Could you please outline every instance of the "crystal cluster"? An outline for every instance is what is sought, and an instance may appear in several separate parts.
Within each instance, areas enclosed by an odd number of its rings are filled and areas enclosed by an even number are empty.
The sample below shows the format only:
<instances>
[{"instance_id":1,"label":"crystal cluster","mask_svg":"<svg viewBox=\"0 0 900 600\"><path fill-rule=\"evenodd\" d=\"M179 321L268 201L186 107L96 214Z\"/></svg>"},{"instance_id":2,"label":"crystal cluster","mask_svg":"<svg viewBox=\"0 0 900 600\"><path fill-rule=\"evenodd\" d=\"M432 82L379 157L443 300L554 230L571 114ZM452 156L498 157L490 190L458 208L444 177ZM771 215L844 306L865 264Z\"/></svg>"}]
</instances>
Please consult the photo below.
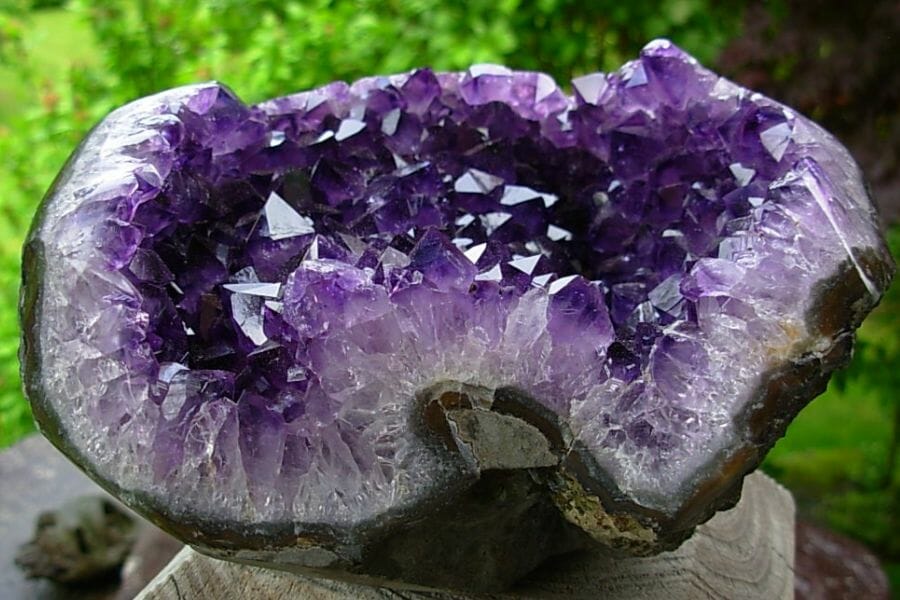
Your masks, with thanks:
<instances>
[{"instance_id":1,"label":"crystal cluster","mask_svg":"<svg viewBox=\"0 0 900 600\"><path fill-rule=\"evenodd\" d=\"M814 396L849 353L853 329L883 293L893 268L855 163L834 139L801 115L712 74L667 41L656 41L617 72L576 78L567 96L548 75L479 64L462 73L415 72L341 83L247 107L219 83L179 88L126 105L106 118L77 151L40 210L28 243L23 301L25 381L41 426L52 439L106 485L190 542L260 560L322 567L308 556L284 559L275 531L291 531L351 570L368 559L360 535L413 522L493 469L543 469L561 520L597 541L646 553L669 547L723 503L803 404ZM510 450L496 439L512 431L541 440L542 451ZM595 525L606 514L620 517L613 529ZM493 438L491 451L465 431Z\"/></svg>"}]
</instances>

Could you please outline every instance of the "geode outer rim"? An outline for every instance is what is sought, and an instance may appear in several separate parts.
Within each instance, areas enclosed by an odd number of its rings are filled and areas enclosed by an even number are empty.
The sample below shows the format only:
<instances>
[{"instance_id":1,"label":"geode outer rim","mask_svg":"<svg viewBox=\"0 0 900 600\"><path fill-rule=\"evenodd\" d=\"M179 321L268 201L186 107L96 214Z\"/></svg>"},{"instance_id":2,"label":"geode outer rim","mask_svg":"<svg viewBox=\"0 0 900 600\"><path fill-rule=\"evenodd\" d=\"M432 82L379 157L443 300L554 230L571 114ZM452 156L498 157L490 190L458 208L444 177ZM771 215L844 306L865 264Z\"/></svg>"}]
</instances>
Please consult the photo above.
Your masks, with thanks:
<instances>
[{"instance_id":1,"label":"geode outer rim","mask_svg":"<svg viewBox=\"0 0 900 600\"><path fill-rule=\"evenodd\" d=\"M55 411L45 396L40 381L40 341L37 337L41 324L41 316L36 310L43 295L42 242L38 239L44 215L63 183L73 176L72 165L83 148L92 142L97 134L96 127L76 150L43 201L26 242L21 302L23 333L22 355L23 381L40 427L53 443L106 488L131 499L155 521L166 525L180 522L190 530L192 513L175 514L167 512L164 499L147 497L122 489L95 471L83 455L69 443ZM781 409L775 426L757 435L749 432L755 443L733 450L725 456L714 456L706 467L698 469L696 475L685 482L685 486L702 489L704 481L711 489L703 497L719 498L692 508L689 501L677 516L670 518L652 511L645 516L647 523L655 523L667 531L686 532L721 508L734 502L744 475L757 466L765 452L752 449L758 444L761 450L767 449L782 435L787 423L809 400L820 392L833 369L838 367L850 354L849 335L859 320L853 317L844 328L831 334L832 348L839 356L828 356L825 370L814 371L817 375L786 403L780 395L766 391L775 377L762 373L757 396L764 397ZM279 545L277 532L287 526L292 530L313 528L294 522L282 524L258 524L243 533L237 523L194 521L209 530L220 524L225 531L234 533L239 547L254 545L271 548ZM581 482L600 497L604 505L616 512L641 513L638 506L623 501L621 491L590 485L606 479L591 459L586 470L596 475ZM876 257L867 275L880 283L879 290L886 289L892 267L882 240L882 247L870 249ZM806 299L809 307L825 301L847 276L848 269L840 269L820 281L821 294ZM863 315L878 302L863 286L862 293L847 303L858 306L853 315ZM818 360L815 356L796 356L772 371L790 374L795 364ZM205 532L197 531L193 543L221 548L223 539L207 537ZM214 83L182 88L162 93L177 96L192 88L197 89L211 85L228 91L226 87ZM810 332L820 329L820 325L811 321L812 314L807 315ZM753 419L752 413L738 430L748 433L747 426ZM734 456L740 458L743 450L751 454L735 463ZM384 514L384 520L394 523L394 515ZM325 537L341 538L334 532L329 532ZM287 537L296 543L296 533ZM849 274L859 276L851 266ZM182 528L181 537L190 537ZM379 529L374 522L370 529ZM765 413L766 405L758 410Z\"/></svg>"}]
</instances>

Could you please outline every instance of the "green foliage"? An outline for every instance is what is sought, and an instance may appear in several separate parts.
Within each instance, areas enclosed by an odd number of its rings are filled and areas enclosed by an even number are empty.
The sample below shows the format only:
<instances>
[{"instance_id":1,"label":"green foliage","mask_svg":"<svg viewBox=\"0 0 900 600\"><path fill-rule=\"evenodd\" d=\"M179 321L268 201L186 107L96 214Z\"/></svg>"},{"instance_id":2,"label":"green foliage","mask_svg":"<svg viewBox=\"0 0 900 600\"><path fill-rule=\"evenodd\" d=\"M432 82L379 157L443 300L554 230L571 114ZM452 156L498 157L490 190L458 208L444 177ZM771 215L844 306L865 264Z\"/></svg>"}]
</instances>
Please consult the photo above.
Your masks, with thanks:
<instances>
[{"instance_id":1,"label":"green foliage","mask_svg":"<svg viewBox=\"0 0 900 600\"><path fill-rule=\"evenodd\" d=\"M564 80L576 73L616 67L652 37L668 35L703 59L710 59L736 30L740 12L724 3L707 0L676 0L661 8L650 2L621 3L608 0L586 3L575 0L477 0L465 3L442 0L309 0L298 2L214 0L205 2L172 0L96 2L81 0L79 10L88 16L97 38L103 42L109 73L114 79L118 96L139 96L167 87L214 76L229 82L244 98L253 101L292 90L303 89L335 79L353 79L367 74L396 72L425 64L440 69L460 69L474 62L499 61L518 68L544 70Z\"/></svg>"}]
</instances>

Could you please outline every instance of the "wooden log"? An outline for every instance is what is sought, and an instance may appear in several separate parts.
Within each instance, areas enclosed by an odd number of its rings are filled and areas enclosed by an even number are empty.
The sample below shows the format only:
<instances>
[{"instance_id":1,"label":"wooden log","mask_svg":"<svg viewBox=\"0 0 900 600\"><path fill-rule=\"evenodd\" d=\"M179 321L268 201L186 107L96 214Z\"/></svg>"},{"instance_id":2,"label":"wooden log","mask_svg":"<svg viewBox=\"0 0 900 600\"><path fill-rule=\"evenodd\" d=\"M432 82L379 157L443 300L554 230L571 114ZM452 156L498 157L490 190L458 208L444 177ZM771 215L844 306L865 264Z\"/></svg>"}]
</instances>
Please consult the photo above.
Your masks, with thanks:
<instances>
[{"instance_id":1,"label":"wooden log","mask_svg":"<svg viewBox=\"0 0 900 600\"><path fill-rule=\"evenodd\" d=\"M694 536L675 551L648 558L611 559L597 554L585 553L559 557L538 570L514 589L506 593L478 597L501 600L526 599L694 600L704 598L736 600L792 599L794 595L794 506L792 498L786 490L762 473L755 473L745 480L742 500L735 508L718 514L698 529ZM463 600L474 597L440 591L422 592L389 589L301 576L212 559L185 547L137 598L141 600L219 600L251 598L255 600L376 600L393 599L416 600Z\"/></svg>"}]
</instances>

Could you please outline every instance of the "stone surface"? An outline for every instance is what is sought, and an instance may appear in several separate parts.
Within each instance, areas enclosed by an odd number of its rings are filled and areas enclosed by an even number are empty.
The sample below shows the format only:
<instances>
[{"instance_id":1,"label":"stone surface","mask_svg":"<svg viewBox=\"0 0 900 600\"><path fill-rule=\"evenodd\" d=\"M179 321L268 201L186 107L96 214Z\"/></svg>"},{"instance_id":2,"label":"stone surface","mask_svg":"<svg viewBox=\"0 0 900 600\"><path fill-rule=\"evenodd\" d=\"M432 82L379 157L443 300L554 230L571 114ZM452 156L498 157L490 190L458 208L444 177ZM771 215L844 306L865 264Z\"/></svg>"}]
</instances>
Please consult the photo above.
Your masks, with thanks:
<instances>
[{"instance_id":1,"label":"stone surface","mask_svg":"<svg viewBox=\"0 0 900 600\"><path fill-rule=\"evenodd\" d=\"M5 600L127 600L134 597L180 548L174 539L149 524L142 523L135 549L127 559L120 578L115 576L78 585L61 585L45 579L27 579L23 572L15 563L15 556L33 534L39 514L56 509L77 497L87 495L102 495L107 502L116 502L66 459L40 435L33 435L0 452L0 522L0 596Z\"/></svg>"},{"instance_id":2,"label":"stone surface","mask_svg":"<svg viewBox=\"0 0 900 600\"><path fill-rule=\"evenodd\" d=\"M862 544L837 533L798 519L796 529L795 596L797 600L835 600L857 598L876 600L888 600L891 596L889 581L876 556Z\"/></svg>"},{"instance_id":3,"label":"stone surface","mask_svg":"<svg viewBox=\"0 0 900 600\"><path fill-rule=\"evenodd\" d=\"M480 589L506 585L551 554L593 543L640 555L675 547L700 522L736 500L742 478L850 353L853 330L879 299L894 270L854 160L829 134L787 107L721 79L666 41L655 41L616 73L579 77L569 97L546 75L479 64L462 73L415 72L327 86L247 107L219 83L189 86L139 100L108 115L73 155L40 210L25 249L23 379L45 435L109 489L184 540L227 557L419 581ZM528 517L532 537L546 534L482 577L415 569L384 549L429 532L467 531L483 551L497 553L524 538L508 520L492 517L506 502ZM435 533L433 551L459 557L452 536ZM482 516L484 527L467 524L464 507Z\"/></svg>"},{"instance_id":4,"label":"stone surface","mask_svg":"<svg viewBox=\"0 0 900 600\"><path fill-rule=\"evenodd\" d=\"M3 597L13 600L65 600L69 598L80 600L106 600L114 595L115 587L114 582L99 590L87 588L77 597L70 589L45 580L29 580L15 564L15 557L20 547L33 536L36 518L42 512L55 509L62 503L81 495L100 492L98 486L70 463L40 436L35 434L0 452L0 514L0 587Z\"/></svg>"},{"instance_id":5,"label":"stone surface","mask_svg":"<svg viewBox=\"0 0 900 600\"><path fill-rule=\"evenodd\" d=\"M77 585L110 578L118 573L135 542L138 528L134 518L112 500L100 495L79 496L68 501L55 510L43 512L36 519L34 537L20 548L15 559L16 564L30 578L44 578L67 585Z\"/></svg>"}]
</instances>

